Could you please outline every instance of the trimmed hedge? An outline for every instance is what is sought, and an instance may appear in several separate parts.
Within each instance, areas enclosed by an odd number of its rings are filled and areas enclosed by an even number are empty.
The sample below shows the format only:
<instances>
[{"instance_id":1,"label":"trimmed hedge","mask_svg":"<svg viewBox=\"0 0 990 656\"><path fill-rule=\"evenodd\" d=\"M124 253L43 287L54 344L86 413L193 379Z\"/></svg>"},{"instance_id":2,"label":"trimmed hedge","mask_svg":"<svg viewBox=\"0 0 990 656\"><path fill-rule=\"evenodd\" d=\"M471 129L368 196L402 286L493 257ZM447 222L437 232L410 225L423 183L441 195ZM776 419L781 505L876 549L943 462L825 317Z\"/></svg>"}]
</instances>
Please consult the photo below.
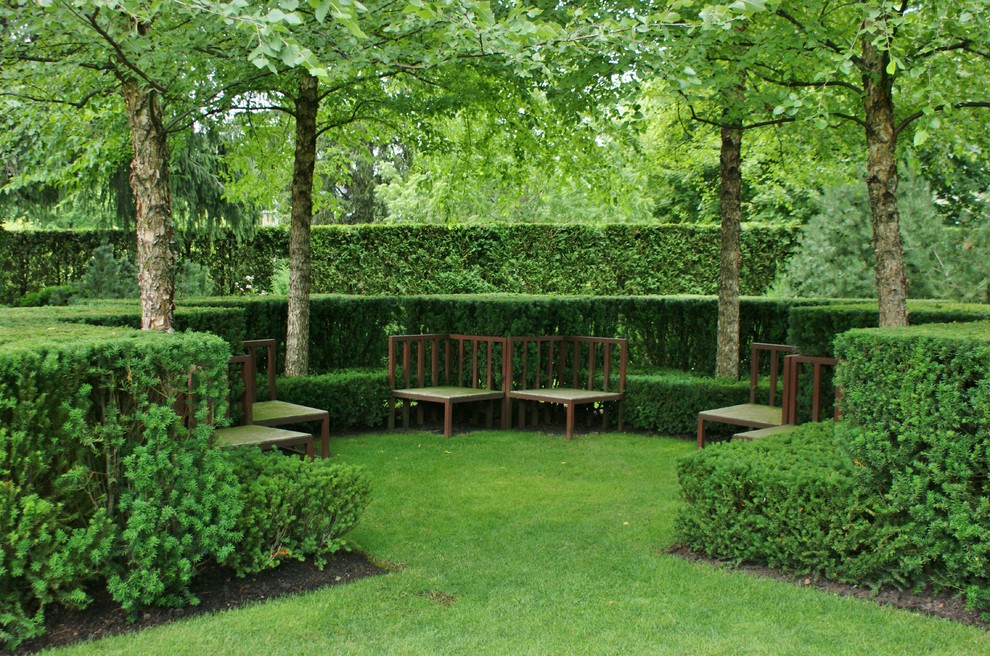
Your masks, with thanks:
<instances>
[{"instance_id":1,"label":"trimmed hedge","mask_svg":"<svg viewBox=\"0 0 990 656\"><path fill-rule=\"evenodd\" d=\"M990 321L961 324L930 324L901 329L852 330L836 338L836 353L841 362L836 379L843 389L843 422L824 424L751 443L717 445L689 457L679 467L686 503L679 520L680 539L691 548L722 558L762 561L787 570L821 575L863 585L961 591L971 607L990 611L990 399Z\"/></svg>"},{"instance_id":2,"label":"trimmed hedge","mask_svg":"<svg viewBox=\"0 0 990 656\"><path fill-rule=\"evenodd\" d=\"M192 430L182 426L174 408L177 399L187 391L187 374L193 365L202 367L192 386L195 413L205 420L208 405L225 408L227 344L217 337L203 334L175 335L78 325L25 323L0 327L0 483L4 501L0 519L0 637L9 647L41 631L45 606L53 601L86 604L85 584L95 578L105 579L112 596L131 613L147 604L176 605L193 601L188 585L198 566L208 558L223 558L237 540L232 528L239 509L232 469L226 457L213 444L213 427L203 420Z\"/></svg>"},{"instance_id":3,"label":"trimmed hedge","mask_svg":"<svg viewBox=\"0 0 990 656\"><path fill-rule=\"evenodd\" d=\"M796 345L803 354L831 357L834 353L833 344L836 336L854 328L874 328L878 326L879 315L876 303L839 300L826 305L805 305L795 304L789 311L788 343ZM910 325L938 323L984 321L990 319L990 306L927 300L910 300L908 304Z\"/></svg>"},{"instance_id":4,"label":"trimmed hedge","mask_svg":"<svg viewBox=\"0 0 990 656\"><path fill-rule=\"evenodd\" d=\"M963 590L970 603L985 610L990 606L990 448L990 322L929 325L900 330L854 330L836 339L836 353L844 361L838 377L844 391L843 406L847 419L842 429L850 458L859 464L856 501L872 519L874 548L852 560L850 566L878 580L918 587L925 585Z\"/></svg>"},{"instance_id":5,"label":"trimmed hedge","mask_svg":"<svg viewBox=\"0 0 990 656\"><path fill-rule=\"evenodd\" d=\"M694 435L697 429L697 415L700 410L749 402L749 380L739 381L706 377L678 371L662 371L648 374L628 374L627 379L627 397L625 403L625 420L631 427L667 435ZM713 426L710 431L712 435L719 435L719 426Z\"/></svg>"},{"instance_id":6,"label":"trimmed hedge","mask_svg":"<svg viewBox=\"0 0 990 656\"><path fill-rule=\"evenodd\" d=\"M712 294L716 292L719 251L719 226L698 224L610 225L491 224L458 226L415 225L315 226L311 234L313 292L372 295L498 292L540 294L640 295L649 294ZM118 231L7 232L0 229L0 302L7 303L46 286L61 285L79 279L93 250L105 241L113 244L116 256L135 251L135 235ZM252 275L254 286L270 290L275 259L288 257L287 230L263 227L249 240L240 242L229 234L211 239L180 234L178 248L180 258L208 266L218 290L234 294L237 284ZM747 223L742 232L741 293L761 294L772 284L778 265L788 258L796 245L797 226L781 227Z\"/></svg>"},{"instance_id":7,"label":"trimmed hedge","mask_svg":"<svg viewBox=\"0 0 990 656\"><path fill-rule=\"evenodd\" d=\"M78 305L19 308L6 308L0 316L0 326L50 325L60 323L84 324L98 326L140 329L141 311L139 302L126 300L106 300L102 301L87 301ZM234 349L240 349L242 341L247 338L244 312L236 308L213 307L192 305L177 306L175 317L175 328L177 332L191 331L218 335Z\"/></svg>"},{"instance_id":8,"label":"trimmed hedge","mask_svg":"<svg viewBox=\"0 0 990 656\"><path fill-rule=\"evenodd\" d=\"M387 371L370 369L338 370L328 374L288 378L280 377L277 381L277 397L281 400L311 407L324 408L329 411L331 426L335 432L354 430L377 429L385 426L391 392L387 379Z\"/></svg>"},{"instance_id":9,"label":"trimmed hedge","mask_svg":"<svg viewBox=\"0 0 990 656\"><path fill-rule=\"evenodd\" d=\"M772 436L751 443L733 442L713 445L678 462L678 475L685 503L676 521L680 541L688 548L719 559L762 562L787 571L843 579L845 562L850 550L842 536L846 533L851 512L849 501L854 484L853 465L841 452L831 423L803 425L791 433Z\"/></svg>"},{"instance_id":10,"label":"trimmed hedge","mask_svg":"<svg viewBox=\"0 0 990 656\"><path fill-rule=\"evenodd\" d=\"M562 297L486 294L480 295L416 296L412 297L313 295L310 306L310 370L315 374L341 368L386 366L387 339L390 334L431 332L504 335L577 334L627 337L630 341L630 355L633 366L640 368L656 367L709 373L715 369L717 302L716 297L682 296L614 297ZM246 334L276 338L280 353L284 353L287 307L285 297L265 297L200 298L187 304L243 309ZM786 339L788 313L795 302L747 297L741 299L741 338L744 367L748 365L748 344L754 341L780 342Z\"/></svg>"}]
</instances>

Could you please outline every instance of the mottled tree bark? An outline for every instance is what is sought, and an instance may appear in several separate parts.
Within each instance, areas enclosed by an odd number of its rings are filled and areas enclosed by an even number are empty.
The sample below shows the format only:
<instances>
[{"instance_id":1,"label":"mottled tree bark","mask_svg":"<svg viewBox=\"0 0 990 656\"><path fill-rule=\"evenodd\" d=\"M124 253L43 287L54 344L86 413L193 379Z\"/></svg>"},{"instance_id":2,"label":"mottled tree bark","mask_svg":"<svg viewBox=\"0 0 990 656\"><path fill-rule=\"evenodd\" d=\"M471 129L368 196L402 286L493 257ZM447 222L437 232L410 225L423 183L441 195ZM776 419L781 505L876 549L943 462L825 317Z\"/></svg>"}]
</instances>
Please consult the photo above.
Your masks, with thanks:
<instances>
[{"instance_id":1,"label":"mottled tree bark","mask_svg":"<svg viewBox=\"0 0 990 656\"><path fill-rule=\"evenodd\" d=\"M316 122L319 105L317 78L304 72L300 80L299 91L295 104L295 118L296 124L294 166L291 190L291 221L289 241L290 274L285 371L286 376L301 376L308 374L308 358L310 306L309 301L311 280L310 241L312 214L312 193L316 154L317 129Z\"/></svg>"},{"instance_id":2,"label":"mottled tree bark","mask_svg":"<svg viewBox=\"0 0 990 656\"><path fill-rule=\"evenodd\" d=\"M721 240L718 295L718 316L716 376L738 377L740 343L739 330L740 301L739 296L739 284L741 264L741 150L742 126L721 127L720 168Z\"/></svg>"},{"instance_id":3,"label":"mottled tree bark","mask_svg":"<svg viewBox=\"0 0 990 656\"><path fill-rule=\"evenodd\" d=\"M899 180L896 161L896 139L894 107L892 93L893 79L886 71L889 60L888 52L877 48L867 32L863 37L865 118L868 153L866 181L869 195L871 222L876 262L875 273L879 302L879 326L907 326L907 285L904 262L903 244L899 226L899 212L896 194Z\"/></svg>"},{"instance_id":4,"label":"mottled tree bark","mask_svg":"<svg viewBox=\"0 0 990 656\"><path fill-rule=\"evenodd\" d=\"M160 102L157 92L141 84L132 77L122 79L122 93L129 120L134 157L131 165L130 184L134 194L136 207L137 259L142 311L142 328L171 332L173 328L175 284L175 233L172 215L167 137L162 120Z\"/></svg>"}]
</instances>

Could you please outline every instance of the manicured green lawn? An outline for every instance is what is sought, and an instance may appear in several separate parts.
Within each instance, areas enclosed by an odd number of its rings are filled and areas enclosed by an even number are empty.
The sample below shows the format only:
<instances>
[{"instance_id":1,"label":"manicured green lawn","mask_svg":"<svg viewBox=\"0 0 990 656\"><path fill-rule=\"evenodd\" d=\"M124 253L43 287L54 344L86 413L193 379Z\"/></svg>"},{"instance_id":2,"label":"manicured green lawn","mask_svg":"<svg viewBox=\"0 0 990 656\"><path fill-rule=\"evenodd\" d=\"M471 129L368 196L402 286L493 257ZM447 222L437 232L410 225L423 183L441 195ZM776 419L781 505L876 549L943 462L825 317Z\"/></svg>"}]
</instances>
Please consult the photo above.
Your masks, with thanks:
<instances>
[{"instance_id":1,"label":"manicured green lawn","mask_svg":"<svg viewBox=\"0 0 990 656\"><path fill-rule=\"evenodd\" d=\"M871 654L989 654L990 636L986 632L813 590L691 563L663 554L674 538L673 519L679 503L674 462L694 449L693 442L623 434L580 436L572 442L539 433L477 432L446 439L430 433L398 433L335 439L332 446L340 461L365 465L375 481L374 500L352 539L364 550L401 568L390 574L323 591L187 621L59 652L77 654L556 654Z\"/></svg>"}]
</instances>

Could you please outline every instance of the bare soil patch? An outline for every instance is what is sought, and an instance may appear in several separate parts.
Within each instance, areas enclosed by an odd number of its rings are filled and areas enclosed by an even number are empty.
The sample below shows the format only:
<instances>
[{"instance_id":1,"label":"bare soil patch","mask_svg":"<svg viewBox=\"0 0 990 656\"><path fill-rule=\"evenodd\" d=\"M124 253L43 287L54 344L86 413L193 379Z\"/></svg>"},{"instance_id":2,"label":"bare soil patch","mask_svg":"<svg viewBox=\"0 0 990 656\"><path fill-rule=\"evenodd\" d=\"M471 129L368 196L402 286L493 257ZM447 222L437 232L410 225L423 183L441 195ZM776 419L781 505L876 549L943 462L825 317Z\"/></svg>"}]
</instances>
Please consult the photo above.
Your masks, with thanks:
<instances>
[{"instance_id":1,"label":"bare soil patch","mask_svg":"<svg viewBox=\"0 0 990 656\"><path fill-rule=\"evenodd\" d=\"M219 567L208 568L199 574L193 582L193 592L200 601L199 605L180 608L146 608L135 622L130 622L125 611L102 590L92 592L93 601L86 609L76 611L56 606L46 608L46 632L42 637L22 643L15 654L29 654L45 649L139 630L196 615L232 609L250 603L263 601L346 583L366 577L386 573L385 569L373 563L364 554L343 552L334 556L322 571L310 562L289 561L279 567L246 578L237 578L231 570Z\"/></svg>"}]
</instances>

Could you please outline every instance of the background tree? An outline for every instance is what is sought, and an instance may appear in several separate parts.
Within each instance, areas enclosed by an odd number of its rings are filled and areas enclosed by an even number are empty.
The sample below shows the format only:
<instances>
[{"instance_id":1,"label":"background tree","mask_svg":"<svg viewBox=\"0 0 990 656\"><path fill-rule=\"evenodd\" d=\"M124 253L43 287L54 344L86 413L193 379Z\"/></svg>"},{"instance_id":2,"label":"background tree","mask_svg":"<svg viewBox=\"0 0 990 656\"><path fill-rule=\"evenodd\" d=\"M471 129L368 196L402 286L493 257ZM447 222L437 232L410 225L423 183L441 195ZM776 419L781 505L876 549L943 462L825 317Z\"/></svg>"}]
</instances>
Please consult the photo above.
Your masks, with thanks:
<instances>
[{"instance_id":1,"label":"background tree","mask_svg":"<svg viewBox=\"0 0 990 656\"><path fill-rule=\"evenodd\" d=\"M780 116L805 113L816 116L819 123L848 122L865 132L866 172L880 318L883 327L907 324L907 287L897 194L899 180L898 147L902 136L913 134L913 143L920 144L951 121L961 130L968 119L958 110L990 106L980 85L972 85L972 79L985 79L990 70L990 8L981 0L951 0L936 3L923 0L866 0L844 4L782 0L775 2L759 2L759 9L744 18L752 22L758 21L768 38L761 41L751 70L765 82L794 91L772 110Z\"/></svg>"},{"instance_id":2,"label":"background tree","mask_svg":"<svg viewBox=\"0 0 990 656\"><path fill-rule=\"evenodd\" d=\"M171 331L174 311L175 260L168 144L170 135L190 128L195 115L223 95L222 83L228 79L214 54L223 51L225 44L238 43L239 33L232 26L247 27L257 45L251 55L258 64L277 56L287 63L325 73L311 53L283 33L296 20L282 9L198 0L180 3L139 0L99 0L41 3L19 0L0 6L0 23L6 36L0 43L0 81L4 94L24 103L24 115L33 113L27 106L62 106L85 112L96 106L94 99L119 98L128 129L133 154L129 179L135 202L138 272L142 309L142 327ZM314 15L321 21L333 10L335 19L350 25L349 3L311 0ZM298 5L294 0L286 0L279 5ZM17 121L17 115L7 115L7 121Z\"/></svg>"}]
</instances>

